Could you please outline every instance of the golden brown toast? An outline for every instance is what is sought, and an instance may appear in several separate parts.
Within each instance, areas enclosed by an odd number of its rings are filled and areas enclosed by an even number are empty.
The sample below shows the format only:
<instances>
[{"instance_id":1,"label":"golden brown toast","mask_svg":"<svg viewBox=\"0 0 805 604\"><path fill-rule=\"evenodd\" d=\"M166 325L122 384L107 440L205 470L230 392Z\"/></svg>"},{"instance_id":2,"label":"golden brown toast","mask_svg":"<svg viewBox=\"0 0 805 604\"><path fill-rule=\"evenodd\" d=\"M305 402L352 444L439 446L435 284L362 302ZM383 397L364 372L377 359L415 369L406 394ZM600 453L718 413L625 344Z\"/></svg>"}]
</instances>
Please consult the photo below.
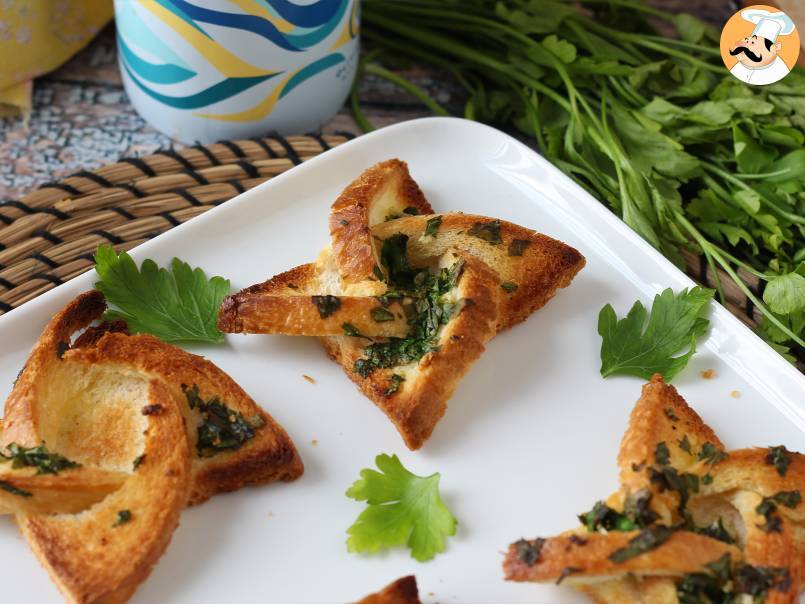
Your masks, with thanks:
<instances>
[{"instance_id":1,"label":"golden brown toast","mask_svg":"<svg viewBox=\"0 0 805 604\"><path fill-rule=\"evenodd\" d=\"M197 355L193 355L148 335L129 336L117 333L109 333L100 338L94 348L102 358L128 366L163 383L185 415L189 442L193 452L192 471L193 478L189 504L195 505L218 493L236 490L244 486L294 480L304 472L302 461L292 441L285 431L273 418L251 399L235 381L211 362ZM247 426L252 435L240 443L235 443L230 447L206 447L199 440L204 419L198 404L191 408L191 402L195 400L203 404L214 404L216 400L237 416L239 426Z\"/></svg>"},{"instance_id":2,"label":"golden brown toast","mask_svg":"<svg viewBox=\"0 0 805 604\"><path fill-rule=\"evenodd\" d=\"M370 595L360 600L357 604L421 604L419 597L417 584L415 576L411 575L399 579L390 584L379 592Z\"/></svg>"},{"instance_id":3,"label":"golden brown toast","mask_svg":"<svg viewBox=\"0 0 805 604\"><path fill-rule=\"evenodd\" d=\"M642 397L635 406L618 455L622 487L607 500L607 505L599 504L580 519L588 525L553 538L517 542L511 546L503 566L508 579L524 581L562 580L590 595L595 602L652 603L679 603L678 590L685 590L687 601L696 601L695 586L712 580L718 571L725 578L718 588L730 591L728 598L743 595L765 596L764 602L793 604L805 586L805 506L800 497L805 491L805 456L778 447L727 451L715 433L658 374L644 387ZM636 536L643 542L631 557L613 560L612 553L633 543Z\"/></svg>"},{"instance_id":4,"label":"golden brown toast","mask_svg":"<svg viewBox=\"0 0 805 604\"><path fill-rule=\"evenodd\" d=\"M257 333L316 336L345 335L345 325L351 326L361 334L374 337L404 337L408 331L408 324L400 301L392 300L384 305L371 295L351 296L341 295L341 287L328 287L318 265L312 263L299 266L276 276L266 282L252 286L226 298L223 302L218 316L218 329L228 333Z\"/></svg>"},{"instance_id":5,"label":"golden brown toast","mask_svg":"<svg viewBox=\"0 0 805 604\"><path fill-rule=\"evenodd\" d=\"M398 366L376 368L367 375L358 369L368 356L365 351L371 342L361 338L343 337L322 338L322 342L329 355L340 364L350 378L392 421L411 450L419 449L429 437L446 410L448 401L460 380L485 349L485 344L494 335L497 316L499 281L497 275L478 259L460 252L448 252L442 257L439 267L446 270L458 264L461 268L457 275L458 280L447 296L450 301L458 306L449 322L441 327L437 335L434 349L417 360Z\"/></svg>"},{"instance_id":6,"label":"golden brown toast","mask_svg":"<svg viewBox=\"0 0 805 604\"><path fill-rule=\"evenodd\" d=\"M36 468L32 467L0 469L0 514L32 514L75 513L88 508L122 486L127 477L127 473L105 470L93 467L80 466L62 470L57 473L40 474Z\"/></svg>"},{"instance_id":7,"label":"golden brown toast","mask_svg":"<svg viewBox=\"0 0 805 604\"><path fill-rule=\"evenodd\" d=\"M21 515L17 518L21 532L68 602L83 603L124 603L146 577L167 546L188 498L191 483L190 454L182 415L169 393L160 382L132 372L124 376L127 396L119 396L121 377L120 367L101 359L91 350L67 351L52 380L61 390L90 397L80 402L101 404L93 413L80 413L64 419L51 414L43 426L49 433L63 437L63 448L85 463L132 472L122 486L86 511L76 514L40 515ZM111 452L73 440L81 434L100 434L103 429L126 441ZM131 471L131 460L142 454L150 461ZM70 378L88 381L76 387L69 382ZM87 382L96 385L97 391L86 389ZM159 410L142 415L145 408Z\"/></svg>"},{"instance_id":8,"label":"golden brown toast","mask_svg":"<svg viewBox=\"0 0 805 604\"><path fill-rule=\"evenodd\" d=\"M533 540L524 545L521 541L510 545L503 565L506 580L540 582L557 580L567 568L571 568L561 582L569 586L584 585L591 580L626 578L628 574L673 576L680 577L685 574L699 571L704 565L726 554L739 555L739 551L735 546L687 531L677 531L666 541L651 551L620 563L612 561L609 556L625 546L638 535L637 531L624 532L613 532L606 534L575 532L545 539L537 543ZM527 564L528 558L519 554L527 547L539 549L539 556L533 564Z\"/></svg>"},{"instance_id":9,"label":"golden brown toast","mask_svg":"<svg viewBox=\"0 0 805 604\"><path fill-rule=\"evenodd\" d=\"M74 346L97 350L101 358L143 373L163 382L186 417L188 439L195 452L192 466L193 484L189 501L190 505L200 503L216 493L235 490L246 485L265 484L278 480L293 480L303 473L303 464L288 434L226 374L211 362L147 335L129 336L123 333L106 332L101 328L93 328L77 339ZM26 408L32 406L37 396L35 387L28 382L41 372L41 367L65 348L75 333L100 317L106 308L101 292L92 291L81 295L53 319L40 339L6 404L5 427L0 445L5 446L13 442L27 446L39 445L37 421ZM202 410L190 409L187 391L193 393L196 387L202 404L216 398L246 423L252 436L236 446L220 448L202 453L197 445L199 427L202 422ZM119 447L119 441L111 436L107 447Z\"/></svg>"},{"instance_id":10,"label":"golden brown toast","mask_svg":"<svg viewBox=\"0 0 805 604\"><path fill-rule=\"evenodd\" d=\"M100 357L95 349L68 349L71 334L100 315L105 305L97 292L81 296L55 317L35 347L6 404L2 445L17 443L28 448L47 441L48 448L91 470L127 475L121 485L84 512L52 515L18 514L17 521L27 541L69 603L125 602L148 573L167 545L186 504L191 486L190 451L182 413L163 384L140 372ZM134 468L134 459L143 458L151 461ZM59 475L69 476L70 470L63 470Z\"/></svg>"},{"instance_id":11,"label":"golden brown toast","mask_svg":"<svg viewBox=\"0 0 805 604\"><path fill-rule=\"evenodd\" d=\"M461 378L495 332L520 322L550 299L558 288L567 286L585 262L580 253L565 244L510 223L456 213L435 215L402 161L390 159L367 170L344 190L332 207L330 218L331 247L323 251L316 262L300 266L225 299L219 314L219 329L228 332L288 333L320 336L325 349L362 391L386 413L412 450L421 447L446 409L446 403ZM460 295L474 302L440 330L434 351L404 357L396 367L389 362L367 370L367 353L410 346L424 298L410 279L424 268L431 268L452 257L461 257L467 276ZM387 321L389 331L373 322L371 312L380 312L377 303L400 322ZM338 311L323 317L315 303L325 297ZM348 335L361 334L373 341Z\"/></svg>"},{"instance_id":12,"label":"golden brown toast","mask_svg":"<svg viewBox=\"0 0 805 604\"><path fill-rule=\"evenodd\" d=\"M62 479L61 487L74 472L69 488L80 492L82 472L95 472L96 480L87 482L84 495L64 494L64 507L82 509L89 498L91 507L82 512L53 515L30 515L33 509L18 508L17 520L24 535L67 599L72 602L122 602L127 600L167 546L183 506L202 501L216 493L251 484L293 479L302 473L302 464L288 435L222 371L201 357L189 354L149 336L128 336L116 325L90 327L70 345L73 335L102 315L106 305L99 291L85 292L56 315L40 337L6 403L1 445L4 451L13 443L29 448L46 442L49 449L82 466L59 471L58 475L30 476L27 481ZM117 477L116 486L100 494L98 484L102 475ZM7 490L9 495L32 501L47 490L40 485L27 496ZM239 441L226 442L235 432L233 425L249 433Z\"/></svg>"},{"instance_id":13,"label":"golden brown toast","mask_svg":"<svg viewBox=\"0 0 805 604\"><path fill-rule=\"evenodd\" d=\"M431 259L439 256L449 249L454 248L476 256L497 273L504 286L497 331L501 331L523 321L552 298L558 289L567 287L575 276L585 266L585 259L578 251L564 243L521 226L501 220L453 212L442 214L405 217L375 225L371 230L373 236L382 241L401 233L408 237L407 250L409 261L416 266L425 265ZM425 235L428 222L438 216L441 220L434 236Z\"/></svg>"},{"instance_id":14,"label":"golden brown toast","mask_svg":"<svg viewBox=\"0 0 805 604\"><path fill-rule=\"evenodd\" d=\"M412 212L416 214L431 214L433 210L417 184L411 177L406 163L396 158L378 164L366 170L355 180L347 186L332 205L329 221L332 252L338 272L345 283L350 284L379 279L378 271L384 271L371 231L372 227L385 221Z\"/></svg>"}]
</instances>

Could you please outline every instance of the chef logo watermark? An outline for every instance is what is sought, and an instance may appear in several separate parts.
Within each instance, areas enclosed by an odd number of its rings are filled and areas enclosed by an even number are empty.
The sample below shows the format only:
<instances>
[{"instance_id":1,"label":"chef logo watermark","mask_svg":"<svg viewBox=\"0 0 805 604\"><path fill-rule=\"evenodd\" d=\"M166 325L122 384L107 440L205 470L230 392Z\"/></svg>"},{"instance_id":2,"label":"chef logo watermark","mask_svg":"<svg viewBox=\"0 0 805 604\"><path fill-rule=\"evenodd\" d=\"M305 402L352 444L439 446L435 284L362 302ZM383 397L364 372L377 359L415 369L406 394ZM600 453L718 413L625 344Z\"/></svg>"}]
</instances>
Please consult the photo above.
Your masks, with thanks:
<instances>
[{"instance_id":1,"label":"chef logo watermark","mask_svg":"<svg viewBox=\"0 0 805 604\"><path fill-rule=\"evenodd\" d=\"M788 15L771 6L761 5L754 5L737 12L726 23L721 33L720 46L722 59L732 75L743 82L753 85L768 85L779 81L785 77L795 65L799 55L800 47L799 33L795 24Z\"/></svg>"}]
</instances>

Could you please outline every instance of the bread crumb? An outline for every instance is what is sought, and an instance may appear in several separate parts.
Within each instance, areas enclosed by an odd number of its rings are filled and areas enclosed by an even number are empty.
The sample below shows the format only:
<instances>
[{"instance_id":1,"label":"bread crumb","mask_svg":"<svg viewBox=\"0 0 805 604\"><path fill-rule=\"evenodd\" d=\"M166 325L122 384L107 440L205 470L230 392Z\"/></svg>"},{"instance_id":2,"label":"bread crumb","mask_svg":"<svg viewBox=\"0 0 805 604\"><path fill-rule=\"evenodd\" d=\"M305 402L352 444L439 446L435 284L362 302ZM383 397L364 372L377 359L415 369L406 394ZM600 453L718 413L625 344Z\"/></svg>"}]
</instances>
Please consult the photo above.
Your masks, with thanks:
<instances>
[{"instance_id":1,"label":"bread crumb","mask_svg":"<svg viewBox=\"0 0 805 604\"><path fill-rule=\"evenodd\" d=\"M314 446L316 446L318 444L318 440L316 439L312 439L311 441L311 445Z\"/></svg>"},{"instance_id":2,"label":"bread crumb","mask_svg":"<svg viewBox=\"0 0 805 604\"><path fill-rule=\"evenodd\" d=\"M316 384L316 380L310 376L305 374L303 374L302 377L308 382L312 384Z\"/></svg>"},{"instance_id":3,"label":"bread crumb","mask_svg":"<svg viewBox=\"0 0 805 604\"><path fill-rule=\"evenodd\" d=\"M702 378L707 379L712 379L716 377L716 373L714 369L708 369L700 372Z\"/></svg>"},{"instance_id":4,"label":"bread crumb","mask_svg":"<svg viewBox=\"0 0 805 604\"><path fill-rule=\"evenodd\" d=\"M739 398L741 395L740 391L736 390L734 390L730 392L730 396L733 398Z\"/></svg>"}]
</instances>

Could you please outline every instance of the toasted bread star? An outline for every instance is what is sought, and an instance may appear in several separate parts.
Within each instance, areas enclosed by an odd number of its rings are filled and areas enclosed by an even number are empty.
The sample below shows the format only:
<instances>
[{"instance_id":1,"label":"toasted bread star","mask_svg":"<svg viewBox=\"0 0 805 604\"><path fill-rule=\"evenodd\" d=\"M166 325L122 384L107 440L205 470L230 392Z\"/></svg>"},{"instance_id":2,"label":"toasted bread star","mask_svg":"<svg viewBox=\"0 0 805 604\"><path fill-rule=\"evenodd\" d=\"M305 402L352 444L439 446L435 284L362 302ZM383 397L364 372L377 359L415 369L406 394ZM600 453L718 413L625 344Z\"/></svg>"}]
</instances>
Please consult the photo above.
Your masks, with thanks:
<instances>
[{"instance_id":1,"label":"toasted bread star","mask_svg":"<svg viewBox=\"0 0 805 604\"><path fill-rule=\"evenodd\" d=\"M558 581L582 590L598 602L669 604L711 601L733 601L740 596L761 597L768 603L794 603L805 586L805 506L801 496L805 489L805 456L777 447L727 451L715 433L662 377L656 374L646 386L634 409L618 455L621 489L580 517L583 526L556 537L518 541L510 546L503 567L507 580L540 582Z\"/></svg>"},{"instance_id":2,"label":"toasted bread star","mask_svg":"<svg viewBox=\"0 0 805 604\"><path fill-rule=\"evenodd\" d=\"M485 343L497 333L526 319L573 279L586 262L579 252L563 243L506 221L457 213L435 214L401 160L390 160L371 167L344 189L332 206L329 221L331 245L320 254L317 262L301 265L226 298L220 309L218 327L230 333L267 333L318 336L329 356L341 365L350 379L391 419L410 449L419 449L431 435L459 381L484 350Z\"/></svg>"}]
</instances>

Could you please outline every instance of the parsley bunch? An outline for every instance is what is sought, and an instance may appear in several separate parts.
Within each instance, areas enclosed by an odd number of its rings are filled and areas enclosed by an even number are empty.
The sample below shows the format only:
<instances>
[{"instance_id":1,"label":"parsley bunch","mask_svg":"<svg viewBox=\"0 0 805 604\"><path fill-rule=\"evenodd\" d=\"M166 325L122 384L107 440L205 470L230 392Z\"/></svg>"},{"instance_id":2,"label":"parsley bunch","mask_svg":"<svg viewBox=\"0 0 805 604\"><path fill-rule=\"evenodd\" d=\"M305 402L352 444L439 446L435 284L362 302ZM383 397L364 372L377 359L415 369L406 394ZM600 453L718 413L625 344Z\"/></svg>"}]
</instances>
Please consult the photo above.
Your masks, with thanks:
<instances>
[{"instance_id":1,"label":"parsley bunch","mask_svg":"<svg viewBox=\"0 0 805 604\"><path fill-rule=\"evenodd\" d=\"M463 116L497 125L531 138L544 156L615 211L639 234L681 267L683 249L703 255L712 269L722 268L763 314L762 335L781 352L803 353L805 342L805 77L798 67L782 81L769 86L746 86L728 73L719 57L719 32L688 14L671 14L649 7L641 0L412 0L405 1L367 0L363 3L364 33L369 48L360 70L396 83L442 116L449 113L421 89L376 63L420 62L449 71L468 94ZM371 130L354 93L352 106L361 127ZM746 285L752 275L766 286L762 294ZM674 37L663 36L655 25L660 22L677 31ZM714 283L721 299L726 299L720 282Z\"/></svg>"}]
</instances>

